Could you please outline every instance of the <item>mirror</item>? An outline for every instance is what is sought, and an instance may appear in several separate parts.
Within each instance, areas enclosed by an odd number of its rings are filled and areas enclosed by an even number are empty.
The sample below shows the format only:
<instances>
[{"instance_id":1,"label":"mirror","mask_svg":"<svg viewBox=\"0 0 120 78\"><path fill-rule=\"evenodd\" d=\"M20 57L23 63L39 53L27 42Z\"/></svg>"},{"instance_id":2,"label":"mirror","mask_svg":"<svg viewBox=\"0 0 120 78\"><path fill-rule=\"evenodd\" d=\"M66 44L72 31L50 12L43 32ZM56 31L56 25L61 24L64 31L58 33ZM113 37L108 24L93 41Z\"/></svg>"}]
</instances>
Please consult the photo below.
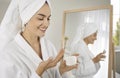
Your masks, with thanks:
<instances>
[{"instance_id":1,"label":"mirror","mask_svg":"<svg viewBox=\"0 0 120 78\"><path fill-rule=\"evenodd\" d=\"M70 51L71 47L70 46L72 42L75 35L76 29L77 31L78 26L81 26L82 29L82 27L81 24L94 22L95 23L98 25L97 40L95 40L94 44L90 45L88 45L89 49L94 55L95 56L104 50L106 51L105 56L106 54L106 59L105 57L104 61L100 61L100 68L96 74L95 73L94 78L112 78L112 57L111 53L112 55L112 49L111 51L112 47L112 6L110 5L106 6L99 6L87 8L72 10L70 10L64 11L64 17L63 15L64 20L63 21L63 25L62 42L62 47Z\"/></svg>"}]
</instances>

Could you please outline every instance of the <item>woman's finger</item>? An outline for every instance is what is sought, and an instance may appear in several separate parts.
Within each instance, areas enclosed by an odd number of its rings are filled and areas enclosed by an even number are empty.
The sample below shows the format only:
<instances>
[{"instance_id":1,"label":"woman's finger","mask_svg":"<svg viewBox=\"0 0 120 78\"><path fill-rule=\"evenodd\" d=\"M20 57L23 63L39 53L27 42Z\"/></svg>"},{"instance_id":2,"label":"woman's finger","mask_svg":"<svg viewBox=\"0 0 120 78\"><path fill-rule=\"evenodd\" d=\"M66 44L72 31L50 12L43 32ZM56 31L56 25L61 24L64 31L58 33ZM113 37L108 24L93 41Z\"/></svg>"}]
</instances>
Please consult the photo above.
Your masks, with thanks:
<instances>
[{"instance_id":1,"label":"woman's finger","mask_svg":"<svg viewBox=\"0 0 120 78\"><path fill-rule=\"evenodd\" d=\"M57 63L63 58L64 54L64 49L61 49L57 56L58 57L56 57L54 62Z\"/></svg>"},{"instance_id":2,"label":"woman's finger","mask_svg":"<svg viewBox=\"0 0 120 78\"><path fill-rule=\"evenodd\" d=\"M79 56L79 53L75 53L73 54L71 55L73 56Z\"/></svg>"},{"instance_id":3,"label":"woman's finger","mask_svg":"<svg viewBox=\"0 0 120 78\"><path fill-rule=\"evenodd\" d=\"M44 66L45 67L54 60L53 59L51 56L50 58L47 58L49 59L40 63L40 64Z\"/></svg>"},{"instance_id":4,"label":"woman's finger","mask_svg":"<svg viewBox=\"0 0 120 78\"><path fill-rule=\"evenodd\" d=\"M49 58L47 58L49 59L45 61L46 63L47 64L53 61L53 58L51 57Z\"/></svg>"},{"instance_id":5,"label":"woman's finger","mask_svg":"<svg viewBox=\"0 0 120 78\"><path fill-rule=\"evenodd\" d=\"M69 67L68 65L66 70L68 71L74 69L78 67L78 64L70 66Z\"/></svg>"},{"instance_id":6,"label":"woman's finger","mask_svg":"<svg viewBox=\"0 0 120 78\"><path fill-rule=\"evenodd\" d=\"M101 58L105 58L106 56L102 54L101 57Z\"/></svg>"}]
</instances>

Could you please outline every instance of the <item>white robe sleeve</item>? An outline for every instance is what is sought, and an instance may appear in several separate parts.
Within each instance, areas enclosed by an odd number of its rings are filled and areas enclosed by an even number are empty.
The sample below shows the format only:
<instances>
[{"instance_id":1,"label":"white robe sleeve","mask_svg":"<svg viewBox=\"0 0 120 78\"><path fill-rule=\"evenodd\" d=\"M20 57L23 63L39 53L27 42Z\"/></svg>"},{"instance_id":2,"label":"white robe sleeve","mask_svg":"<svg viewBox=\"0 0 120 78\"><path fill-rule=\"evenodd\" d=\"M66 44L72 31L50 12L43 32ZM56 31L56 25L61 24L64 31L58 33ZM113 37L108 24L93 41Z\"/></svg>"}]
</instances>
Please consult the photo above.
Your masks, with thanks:
<instances>
[{"instance_id":1,"label":"white robe sleeve","mask_svg":"<svg viewBox=\"0 0 120 78\"><path fill-rule=\"evenodd\" d=\"M81 61L83 60L81 60L78 66L78 67L74 72L75 75L78 76L82 77L86 76L90 76L96 74L98 70L95 63L91 60ZM80 59L79 58L79 60L80 60Z\"/></svg>"},{"instance_id":2,"label":"white robe sleeve","mask_svg":"<svg viewBox=\"0 0 120 78\"><path fill-rule=\"evenodd\" d=\"M17 68L18 67L10 63L3 61L1 61L0 64L0 77L3 78L40 78L42 77L38 76L36 72L32 72L31 74L24 73L20 70Z\"/></svg>"},{"instance_id":3,"label":"white robe sleeve","mask_svg":"<svg viewBox=\"0 0 120 78\"><path fill-rule=\"evenodd\" d=\"M39 76L38 75L36 72L32 72L32 73L29 78L42 78Z\"/></svg>"},{"instance_id":4,"label":"white robe sleeve","mask_svg":"<svg viewBox=\"0 0 120 78\"><path fill-rule=\"evenodd\" d=\"M85 48L78 47L83 45L79 44L77 46L76 44L75 51L78 52L79 52L80 56L78 58L79 64L77 69L73 70L73 74L77 76L78 77L84 77L91 76L95 75L98 71L100 67L100 64L99 63L95 63L93 62L91 57L89 56L88 52L86 52Z\"/></svg>"}]
</instances>

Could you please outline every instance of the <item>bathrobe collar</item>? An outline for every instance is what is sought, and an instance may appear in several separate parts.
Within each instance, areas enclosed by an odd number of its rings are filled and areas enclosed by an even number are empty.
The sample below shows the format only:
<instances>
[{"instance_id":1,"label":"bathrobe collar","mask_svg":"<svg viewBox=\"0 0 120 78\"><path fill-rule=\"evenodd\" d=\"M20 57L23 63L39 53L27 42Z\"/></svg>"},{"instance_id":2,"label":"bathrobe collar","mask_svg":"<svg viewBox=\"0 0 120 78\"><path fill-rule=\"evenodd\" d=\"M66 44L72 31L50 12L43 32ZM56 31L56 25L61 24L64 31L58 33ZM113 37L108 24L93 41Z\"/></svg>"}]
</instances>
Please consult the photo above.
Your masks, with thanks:
<instances>
[{"instance_id":1,"label":"bathrobe collar","mask_svg":"<svg viewBox=\"0 0 120 78\"><path fill-rule=\"evenodd\" d=\"M48 50L46 46L48 44L45 43L45 39L43 38L42 37L40 41L42 53L43 60L40 58L34 50L25 40L20 34L21 33L18 33L15 38L16 43L21 47L24 51L23 51L26 56L28 57L38 66L40 63L41 62L44 60L45 60L49 57L47 51L48 53Z\"/></svg>"}]
</instances>

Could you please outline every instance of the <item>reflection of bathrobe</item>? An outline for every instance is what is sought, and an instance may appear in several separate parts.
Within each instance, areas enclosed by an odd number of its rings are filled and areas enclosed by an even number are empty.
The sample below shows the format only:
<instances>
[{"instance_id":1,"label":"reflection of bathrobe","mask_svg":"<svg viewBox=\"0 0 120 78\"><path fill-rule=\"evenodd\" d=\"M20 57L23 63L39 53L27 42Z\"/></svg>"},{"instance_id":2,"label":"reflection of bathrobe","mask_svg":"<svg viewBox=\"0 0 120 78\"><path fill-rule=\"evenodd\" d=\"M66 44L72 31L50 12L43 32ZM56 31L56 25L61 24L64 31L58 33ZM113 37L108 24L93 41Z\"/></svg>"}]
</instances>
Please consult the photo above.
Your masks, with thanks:
<instances>
[{"instance_id":1,"label":"reflection of bathrobe","mask_svg":"<svg viewBox=\"0 0 120 78\"><path fill-rule=\"evenodd\" d=\"M73 71L73 72L76 77L77 78L93 78L93 77L97 72L98 71L100 66L99 63L96 63L96 64L92 61L93 55L89 50L86 44L85 43L86 47L83 48L84 45L80 44L82 43L78 43L78 45L77 43L75 47L74 45L74 51L72 52L76 52L80 54L80 57L79 55L78 60L80 63L77 69Z\"/></svg>"},{"instance_id":2,"label":"reflection of bathrobe","mask_svg":"<svg viewBox=\"0 0 120 78\"><path fill-rule=\"evenodd\" d=\"M37 72L35 72L38 66L42 60L37 55L35 52L22 37L21 35L17 34L17 36L16 36L14 41L10 42L3 52L0 55L0 78L41 78L35 73ZM42 51L43 59L46 60L51 56L55 57L56 55L56 51L54 47L49 41L44 38L42 38L40 42L42 47ZM42 78L59 78L61 77L58 71L58 68L56 67L49 69L43 73Z\"/></svg>"}]
</instances>

